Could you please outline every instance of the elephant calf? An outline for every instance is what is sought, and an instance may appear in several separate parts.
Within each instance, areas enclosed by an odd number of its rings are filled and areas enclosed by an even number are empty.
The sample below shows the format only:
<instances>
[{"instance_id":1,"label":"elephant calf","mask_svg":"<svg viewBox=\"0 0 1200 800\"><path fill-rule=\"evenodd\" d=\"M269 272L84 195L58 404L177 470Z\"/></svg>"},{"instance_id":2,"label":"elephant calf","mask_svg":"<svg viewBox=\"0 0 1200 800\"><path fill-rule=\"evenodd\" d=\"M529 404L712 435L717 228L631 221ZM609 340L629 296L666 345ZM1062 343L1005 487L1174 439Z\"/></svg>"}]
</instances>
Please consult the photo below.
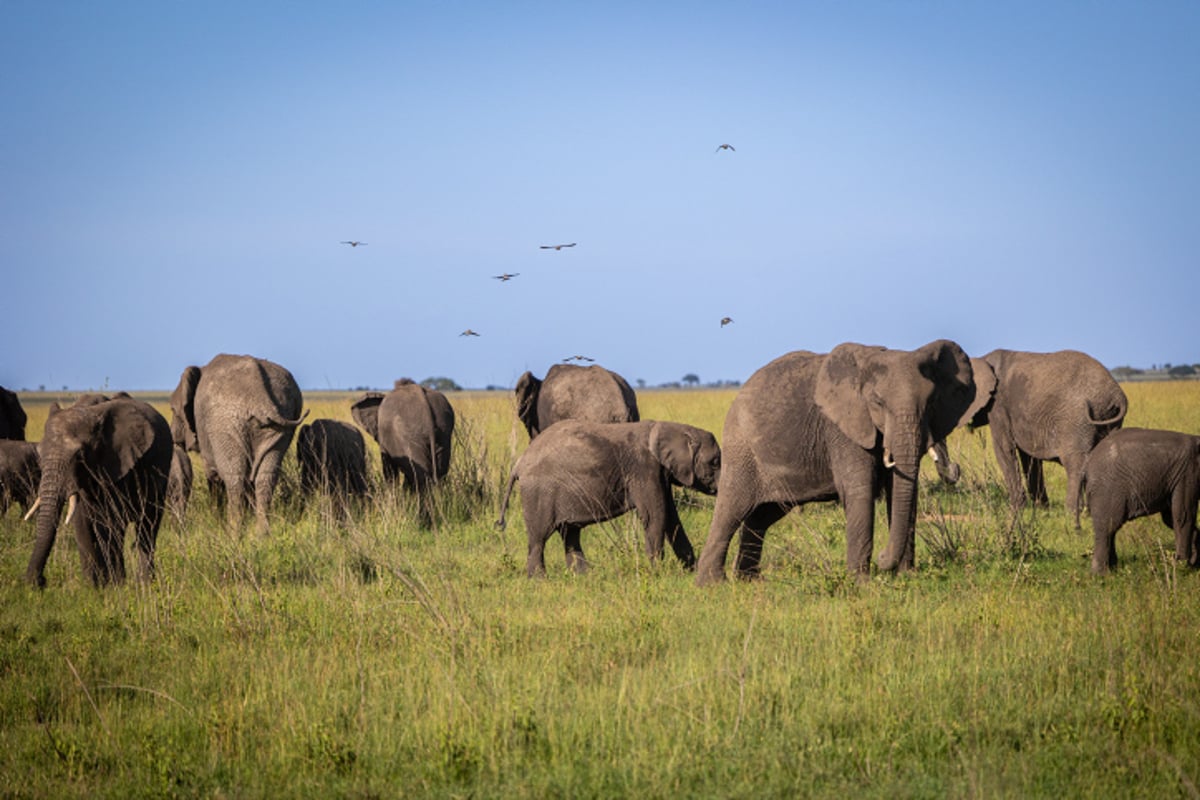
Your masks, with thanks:
<instances>
[{"instance_id":1,"label":"elephant calf","mask_svg":"<svg viewBox=\"0 0 1200 800\"><path fill-rule=\"evenodd\" d=\"M301 490L306 497L318 491L328 493L341 500L351 496L364 496L368 489L366 473L367 468L365 443L362 434L352 424L332 419L319 419L300 429L297 435L297 455L300 467Z\"/></svg>"},{"instance_id":2,"label":"elephant calf","mask_svg":"<svg viewBox=\"0 0 1200 800\"><path fill-rule=\"evenodd\" d=\"M527 574L531 577L545 575L544 546L555 530L563 536L567 566L580 573L589 569L580 544L580 530L588 524L604 522L635 508L644 525L646 551L653 560L661 556L664 539L670 542L677 557L689 569L695 565L695 554L679 518L671 488L673 484L715 495L720 471L720 448L711 432L680 423L656 421L609 423L564 420L543 431L515 463L502 500L497 527L504 529L508 501L515 483L519 480L528 540Z\"/></svg>"},{"instance_id":3,"label":"elephant calf","mask_svg":"<svg viewBox=\"0 0 1200 800\"><path fill-rule=\"evenodd\" d=\"M1176 557L1194 567L1200 566L1196 524L1198 502L1200 498L1200 437L1172 431L1129 428L1112 432L1093 449L1086 464L1085 477L1087 500L1094 527L1093 572L1103 573L1116 566L1115 533L1128 520L1159 513L1164 523L1175 531Z\"/></svg>"},{"instance_id":4,"label":"elephant calf","mask_svg":"<svg viewBox=\"0 0 1200 800\"><path fill-rule=\"evenodd\" d=\"M41 473L37 444L23 441L0 439L0 518L5 515L11 503L19 503L24 511L28 511L36 499Z\"/></svg>"}]
</instances>

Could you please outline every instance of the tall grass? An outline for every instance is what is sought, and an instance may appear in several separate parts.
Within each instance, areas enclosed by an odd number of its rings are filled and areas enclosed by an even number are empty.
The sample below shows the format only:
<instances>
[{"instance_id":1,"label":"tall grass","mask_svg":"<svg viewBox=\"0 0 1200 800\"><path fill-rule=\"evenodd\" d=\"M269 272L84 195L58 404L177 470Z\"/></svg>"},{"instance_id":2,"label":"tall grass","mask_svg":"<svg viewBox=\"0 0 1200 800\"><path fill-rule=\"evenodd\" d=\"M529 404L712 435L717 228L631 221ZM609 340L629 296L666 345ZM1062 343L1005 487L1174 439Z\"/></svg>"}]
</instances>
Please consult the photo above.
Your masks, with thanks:
<instances>
[{"instance_id":1,"label":"tall grass","mask_svg":"<svg viewBox=\"0 0 1200 800\"><path fill-rule=\"evenodd\" d=\"M1061 468L1045 469L1052 507L1010 517L986 431L954 433L949 448L964 470L958 486L941 487L928 463L918 512L918 572L859 584L845 576L844 519L835 504L812 505L789 515L767 533L762 580L700 590L670 556L651 565L632 517L585 529L582 540L594 570L582 578L569 574L552 540L546 581L525 579L523 527L514 513L506 533L491 525L508 467L527 444L508 393L452 395L458 418L451 473L437 490L432 526L423 527L411 498L379 480L377 448L368 440L374 482L370 498L345 517L323 498L300 504L294 462L289 456L269 535L226 530L199 479L185 520L165 523L158 547L158 581L96 591L82 579L71 535L60 535L41 594L21 583L34 532L13 510L0 523L0 795L13 797L510 796L548 797L979 796L1197 796L1200 779L1200 584L1171 558L1171 533L1155 519L1132 522L1117 535L1123 566L1103 579L1089 576L1090 528L1070 529ZM1200 432L1200 386L1170 383L1130 386L1130 423ZM686 421L717 432L733 392L643 392L642 416ZM703 544L713 500L680 492L681 516L695 545ZM312 415L349 419L347 396L309 396ZM33 439L45 409L26 402ZM880 507L879 548L887 527Z\"/></svg>"}]
</instances>

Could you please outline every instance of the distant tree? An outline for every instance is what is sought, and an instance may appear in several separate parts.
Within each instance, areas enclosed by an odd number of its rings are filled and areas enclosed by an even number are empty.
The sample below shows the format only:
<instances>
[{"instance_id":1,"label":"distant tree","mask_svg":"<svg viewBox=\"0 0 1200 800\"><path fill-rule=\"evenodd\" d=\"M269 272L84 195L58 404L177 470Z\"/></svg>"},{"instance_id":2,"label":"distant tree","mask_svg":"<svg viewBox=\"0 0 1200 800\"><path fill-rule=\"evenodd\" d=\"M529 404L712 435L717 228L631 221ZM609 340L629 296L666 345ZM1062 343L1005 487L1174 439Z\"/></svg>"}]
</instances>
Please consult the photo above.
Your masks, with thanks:
<instances>
[{"instance_id":1,"label":"distant tree","mask_svg":"<svg viewBox=\"0 0 1200 800\"><path fill-rule=\"evenodd\" d=\"M639 378L635 380L638 388L645 388L646 382L644 378Z\"/></svg>"},{"instance_id":2,"label":"distant tree","mask_svg":"<svg viewBox=\"0 0 1200 800\"><path fill-rule=\"evenodd\" d=\"M421 385L427 388L443 392L450 391L461 391L462 387L449 378L441 376L429 377L421 381Z\"/></svg>"},{"instance_id":3,"label":"distant tree","mask_svg":"<svg viewBox=\"0 0 1200 800\"><path fill-rule=\"evenodd\" d=\"M1187 365L1179 365L1168 369L1168 374L1173 377L1186 377L1195 375L1197 371L1193 366Z\"/></svg>"},{"instance_id":4,"label":"distant tree","mask_svg":"<svg viewBox=\"0 0 1200 800\"><path fill-rule=\"evenodd\" d=\"M1125 378L1137 375L1143 374L1143 370L1138 369L1130 366L1118 366L1112 370L1112 374L1116 377L1121 378Z\"/></svg>"},{"instance_id":5,"label":"distant tree","mask_svg":"<svg viewBox=\"0 0 1200 800\"><path fill-rule=\"evenodd\" d=\"M700 383L700 379L697 374L692 373L688 373L682 377L681 382L689 386L694 386Z\"/></svg>"}]
</instances>

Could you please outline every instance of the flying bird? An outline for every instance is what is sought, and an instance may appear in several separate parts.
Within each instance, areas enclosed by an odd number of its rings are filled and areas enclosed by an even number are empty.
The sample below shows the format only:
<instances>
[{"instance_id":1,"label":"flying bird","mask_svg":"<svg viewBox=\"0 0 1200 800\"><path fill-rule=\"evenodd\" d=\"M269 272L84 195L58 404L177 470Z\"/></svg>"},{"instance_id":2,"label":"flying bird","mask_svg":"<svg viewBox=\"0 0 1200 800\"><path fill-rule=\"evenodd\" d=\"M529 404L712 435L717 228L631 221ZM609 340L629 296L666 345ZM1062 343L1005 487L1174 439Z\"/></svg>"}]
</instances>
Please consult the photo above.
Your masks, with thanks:
<instances>
[{"instance_id":1,"label":"flying bird","mask_svg":"<svg viewBox=\"0 0 1200 800\"><path fill-rule=\"evenodd\" d=\"M476 332L469 328L460 333L460 336L479 336L480 334Z\"/></svg>"},{"instance_id":2,"label":"flying bird","mask_svg":"<svg viewBox=\"0 0 1200 800\"><path fill-rule=\"evenodd\" d=\"M341 241L340 243L348 245L354 248L361 245L367 245L367 243L361 241L353 240L351 241Z\"/></svg>"},{"instance_id":3,"label":"flying bird","mask_svg":"<svg viewBox=\"0 0 1200 800\"><path fill-rule=\"evenodd\" d=\"M721 319L720 322L721 327L731 324L734 320L730 317L726 316Z\"/></svg>"},{"instance_id":4,"label":"flying bird","mask_svg":"<svg viewBox=\"0 0 1200 800\"><path fill-rule=\"evenodd\" d=\"M576 361L580 361L595 362L593 358L581 355L575 355L563 359L564 362Z\"/></svg>"},{"instance_id":5,"label":"flying bird","mask_svg":"<svg viewBox=\"0 0 1200 800\"><path fill-rule=\"evenodd\" d=\"M736 153L736 149L732 145L725 143L718 145L714 153L718 153L722 150L728 150Z\"/></svg>"},{"instance_id":6,"label":"flying bird","mask_svg":"<svg viewBox=\"0 0 1200 800\"><path fill-rule=\"evenodd\" d=\"M511 279L518 276L521 273L508 273L506 272L500 275L493 276L494 278L503 282L506 282Z\"/></svg>"},{"instance_id":7,"label":"flying bird","mask_svg":"<svg viewBox=\"0 0 1200 800\"><path fill-rule=\"evenodd\" d=\"M575 247L577 243L570 243L568 244L546 245L540 246L540 249L552 249L560 252L563 248L568 248Z\"/></svg>"}]
</instances>

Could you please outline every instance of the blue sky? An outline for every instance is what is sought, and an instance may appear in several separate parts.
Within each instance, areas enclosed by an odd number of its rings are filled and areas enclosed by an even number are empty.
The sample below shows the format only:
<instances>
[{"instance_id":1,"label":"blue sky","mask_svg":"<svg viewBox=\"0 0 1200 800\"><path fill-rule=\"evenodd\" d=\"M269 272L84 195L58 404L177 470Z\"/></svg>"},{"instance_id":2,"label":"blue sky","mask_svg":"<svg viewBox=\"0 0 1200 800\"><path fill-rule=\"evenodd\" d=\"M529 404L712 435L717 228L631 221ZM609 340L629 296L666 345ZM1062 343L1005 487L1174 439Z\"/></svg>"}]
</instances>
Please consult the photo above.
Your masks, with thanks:
<instances>
[{"instance_id":1,"label":"blue sky","mask_svg":"<svg viewBox=\"0 0 1200 800\"><path fill-rule=\"evenodd\" d=\"M512 385L520 374L580 353L651 386L695 372L704 381L745 378L770 359L793 349L826 351L844 340L909 348L949 337L977 356L994 348L1086 350L1108 365L1200 362L1200 3L891 2L873 3L76 2L0 0L0 263L4 271L0 386L169 390L184 367L226 352L259 354L287 366L305 389L386 386L396 377L449 376L464 386ZM562 241L579 245L559 252L538 249Z\"/></svg>"}]
</instances>

